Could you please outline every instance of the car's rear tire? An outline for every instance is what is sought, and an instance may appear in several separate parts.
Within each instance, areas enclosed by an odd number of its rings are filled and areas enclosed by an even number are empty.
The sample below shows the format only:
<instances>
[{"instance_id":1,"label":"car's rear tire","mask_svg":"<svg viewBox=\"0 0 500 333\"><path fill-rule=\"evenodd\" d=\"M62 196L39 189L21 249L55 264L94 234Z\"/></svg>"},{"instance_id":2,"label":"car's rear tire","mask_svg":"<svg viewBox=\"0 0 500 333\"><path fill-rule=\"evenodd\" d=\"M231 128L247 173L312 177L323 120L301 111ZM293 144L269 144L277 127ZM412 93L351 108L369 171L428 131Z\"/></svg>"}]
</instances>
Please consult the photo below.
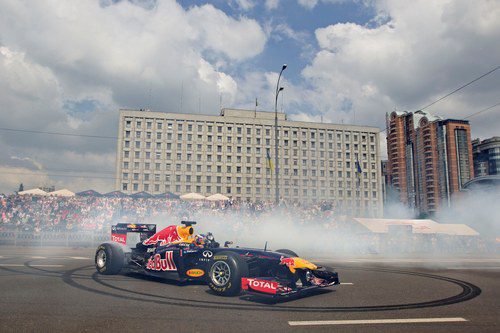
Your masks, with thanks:
<instances>
[{"instance_id":1,"label":"car's rear tire","mask_svg":"<svg viewBox=\"0 0 500 333\"><path fill-rule=\"evenodd\" d=\"M210 267L207 278L209 288L216 294L222 296L234 296L240 294L241 290L241 278L248 276L249 271L247 262L239 255L235 253L227 251L224 251L213 255L213 262Z\"/></svg>"},{"instance_id":2,"label":"car's rear tire","mask_svg":"<svg viewBox=\"0 0 500 333\"><path fill-rule=\"evenodd\" d=\"M280 250L276 250L276 252L288 255L292 257L298 257L298 256L294 251L287 249L278 249Z\"/></svg>"},{"instance_id":3,"label":"car's rear tire","mask_svg":"<svg viewBox=\"0 0 500 333\"><path fill-rule=\"evenodd\" d=\"M118 274L122 270L124 263L124 258L125 256L123 250L119 245L111 243L103 243L96 248L95 261L95 265L96 269L100 274L109 275L113 275Z\"/></svg>"}]
</instances>

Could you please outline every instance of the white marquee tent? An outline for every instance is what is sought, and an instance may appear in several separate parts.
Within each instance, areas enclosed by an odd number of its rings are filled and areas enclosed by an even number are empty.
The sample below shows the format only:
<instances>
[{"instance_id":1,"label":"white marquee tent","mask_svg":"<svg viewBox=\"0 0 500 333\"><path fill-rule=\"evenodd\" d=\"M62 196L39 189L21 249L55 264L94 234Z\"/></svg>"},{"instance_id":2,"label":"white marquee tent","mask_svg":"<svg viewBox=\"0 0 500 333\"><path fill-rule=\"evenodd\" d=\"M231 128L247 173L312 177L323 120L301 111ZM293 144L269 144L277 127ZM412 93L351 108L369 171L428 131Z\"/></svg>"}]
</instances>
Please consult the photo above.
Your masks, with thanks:
<instances>
[{"instance_id":1,"label":"white marquee tent","mask_svg":"<svg viewBox=\"0 0 500 333\"><path fill-rule=\"evenodd\" d=\"M230 199L226 196L218 193L207 197L206 196L206 200L211 201L226 201Z\"/></svg>"},{"instance_id":2,"label":"white marquee tent","mask_svg":"<svg viewBox=\"0 0 500 333\"><path fill-rule=\"evenodd\" d=\"M206 197L202 195L197 193L188 193L183 195L182 196L181 194L180 199L185 200L204 200L205 198Z\"/></svg>"},{"instance_id":3,"label":"white marquee tent","mask_svg":"<svg viewBox=\"0 0 500 333\"><path fill-rule=\"evenodd\" d=\"M66 189L63 189L59 190L47 193L49 195L58 196L67 197L71 197L75 196L75 193Z\"/></svg>"},{"instance_id":4,"label":"white marquee tent","mask_svg":"<svg viewBox=\"0 0 500 333\"><path fill-rule=\"evenodd\" d=\"M411 226L412 233L417 234L441 234L463 236L477 236L480 234L470 227L464 224L441 224L429 219L422 220L410 219L385 219L363 218L354 218L354 220L362 225L372 232L377 233L389 233L389 226Z\"/></svg>"},{"instance_id":5,"label":"white marquee tent","mask_svg":"<svg viewBox=\"0 0 500 333\"><path fill-rule=\"evenodd\" d=\"M44 191L40 189L36 188L34 189L32 189L24 191L19 192L18 195L47 195L47 192Z\"/></svg>"}]
</instances>

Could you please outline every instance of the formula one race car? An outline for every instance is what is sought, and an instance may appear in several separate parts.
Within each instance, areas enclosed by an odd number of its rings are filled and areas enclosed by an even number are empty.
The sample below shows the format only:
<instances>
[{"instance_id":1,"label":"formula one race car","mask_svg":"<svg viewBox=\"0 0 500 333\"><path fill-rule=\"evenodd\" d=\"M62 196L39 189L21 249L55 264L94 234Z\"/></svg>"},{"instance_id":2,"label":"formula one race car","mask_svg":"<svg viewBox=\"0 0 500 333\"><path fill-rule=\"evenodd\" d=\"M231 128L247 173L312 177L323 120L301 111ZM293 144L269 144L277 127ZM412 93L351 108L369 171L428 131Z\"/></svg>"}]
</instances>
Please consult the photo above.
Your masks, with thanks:
<instances>
[{"instance_id":1,"label":"formula one race car","mask_svg":"<svg viewBox=\"0 0 500 333\"><path fill-rule=\"evenodd\" d=\"M119 224L112 226L111 242L102 243L96 250L95 263L97 271L101 274L118 274L123 270L140 272L148 275L181 281L204 281L215 294L225 296L234 296L244 291L251 294L265 295L273 297L285 297L305 292L312 289L327 287L339 284L339 279L337 273L315 265L299 257L292 251L284 249L274 251L235 247L228 247L232 242L225 242L224 247L220 247L211 233L204 235L193 235L193 226L196 222L182 221L182 226L170 226L158 232L154 224ZM139 235L140 242L132 246L128 245L132 234Z\"/></svg>"}]
</instances>

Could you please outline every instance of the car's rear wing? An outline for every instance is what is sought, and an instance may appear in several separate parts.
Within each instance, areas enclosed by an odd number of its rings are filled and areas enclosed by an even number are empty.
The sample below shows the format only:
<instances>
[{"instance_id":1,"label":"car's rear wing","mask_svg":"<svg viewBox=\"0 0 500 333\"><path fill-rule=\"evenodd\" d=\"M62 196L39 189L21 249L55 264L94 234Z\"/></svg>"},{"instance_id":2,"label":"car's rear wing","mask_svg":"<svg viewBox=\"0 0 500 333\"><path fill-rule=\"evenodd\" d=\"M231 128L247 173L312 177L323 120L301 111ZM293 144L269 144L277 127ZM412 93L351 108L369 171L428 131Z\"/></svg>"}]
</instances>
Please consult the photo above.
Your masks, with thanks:
<instances>
[{"instance_id":1,"label":"car's rear wing","mask_svg":"<svg viewBox=\"0 0 500 333\"><path fill-rule=\"evenodd\" d=\"M111 240L125 245L127 244L127 233L140 233L141 240L146 239L150 237L156 233L156 224L145 224L123 223L119 223L112 226L111 229Z\"/></svg>"}]
</instances>

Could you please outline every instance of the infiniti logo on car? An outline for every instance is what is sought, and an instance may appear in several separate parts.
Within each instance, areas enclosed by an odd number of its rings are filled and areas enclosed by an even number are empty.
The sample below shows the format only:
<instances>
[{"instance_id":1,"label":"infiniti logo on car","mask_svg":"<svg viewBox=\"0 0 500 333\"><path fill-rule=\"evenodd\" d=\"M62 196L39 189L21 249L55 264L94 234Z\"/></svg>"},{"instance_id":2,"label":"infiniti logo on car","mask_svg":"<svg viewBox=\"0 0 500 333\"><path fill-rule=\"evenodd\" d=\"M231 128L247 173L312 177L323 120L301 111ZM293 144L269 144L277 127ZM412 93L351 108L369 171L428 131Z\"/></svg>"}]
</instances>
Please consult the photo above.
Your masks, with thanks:
<instances>
[{"instance_id":1,"label":"infiniti logo on car","mask_svg":"<svg viewBox=\"0 0 500 333\"><path fill-rule=\"evenodd\" d=\"M214 254L210 251L206 250L207 251L203 251L202 256L203 254L203 257L207 258L211 258L213 255Z\"/></svg>"}]
</instances>

